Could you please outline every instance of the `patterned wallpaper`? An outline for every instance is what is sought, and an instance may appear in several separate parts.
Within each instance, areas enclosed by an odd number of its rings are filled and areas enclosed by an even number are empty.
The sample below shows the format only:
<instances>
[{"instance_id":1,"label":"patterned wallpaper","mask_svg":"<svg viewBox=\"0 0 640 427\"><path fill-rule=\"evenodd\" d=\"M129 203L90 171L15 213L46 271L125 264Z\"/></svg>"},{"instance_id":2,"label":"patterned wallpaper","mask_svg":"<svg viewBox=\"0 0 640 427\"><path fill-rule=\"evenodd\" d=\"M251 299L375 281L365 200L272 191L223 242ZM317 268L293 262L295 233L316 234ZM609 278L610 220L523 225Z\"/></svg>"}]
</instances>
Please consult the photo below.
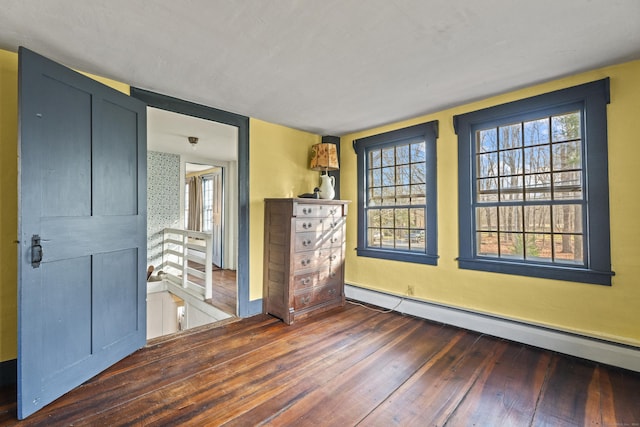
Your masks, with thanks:
<instances>
[{"instance_id":1,"label":"patterned wallpaper","mask_svg":"<svg viewBox=\"0 0 640 427\"><path fill-rule=\"evenodd\" d=\"M147 249L147 265L152 265L157 268L162 262L162 230L167 227L181 228L180 223L180 155L149 151L147 155L147 234L148 238Z\"/></svg>"}]
</instances>

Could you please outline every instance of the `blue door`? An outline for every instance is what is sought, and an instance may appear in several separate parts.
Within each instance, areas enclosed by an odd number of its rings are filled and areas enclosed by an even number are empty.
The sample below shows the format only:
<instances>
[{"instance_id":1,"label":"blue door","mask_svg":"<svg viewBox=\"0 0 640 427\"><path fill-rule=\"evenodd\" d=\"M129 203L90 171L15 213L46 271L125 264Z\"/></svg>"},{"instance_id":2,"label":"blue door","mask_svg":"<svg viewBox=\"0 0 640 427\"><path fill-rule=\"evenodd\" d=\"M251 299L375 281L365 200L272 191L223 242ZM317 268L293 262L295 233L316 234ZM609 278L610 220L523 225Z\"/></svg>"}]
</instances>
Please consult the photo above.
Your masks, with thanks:
<instances>
[{"instance_id":1,"label":"blue door","mask_svg":"<svg viewBox=\"0 0 640 427\"><path fill-rule=\"evenodd\" d=\"M18 416L21 420L146 344L146 106L140 102L21 47L19 53L19 103L20 125L19 158L19 195L18 374Z\"/></svg>"}]
</instances>

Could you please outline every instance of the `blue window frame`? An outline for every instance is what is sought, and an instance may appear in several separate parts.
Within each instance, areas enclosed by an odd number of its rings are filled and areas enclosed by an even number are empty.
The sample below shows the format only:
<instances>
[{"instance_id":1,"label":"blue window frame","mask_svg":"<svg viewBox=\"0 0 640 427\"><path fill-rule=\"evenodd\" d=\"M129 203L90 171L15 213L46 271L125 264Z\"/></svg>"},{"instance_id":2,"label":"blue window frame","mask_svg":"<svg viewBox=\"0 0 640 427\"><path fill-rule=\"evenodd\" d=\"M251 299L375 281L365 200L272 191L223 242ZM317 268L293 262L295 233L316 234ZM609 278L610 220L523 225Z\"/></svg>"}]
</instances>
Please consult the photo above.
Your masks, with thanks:
<instances>
[{"instance_id":1,"label":"blue window frame","mask_svg":"<svg viewBox=\"0 0 640 427\"><path fill-rule=\"evenodd\" d=\"M609 79L585 84L453 117L459 143L459 220L460 268L597 284L610 285L612 276L610 256L606 106L609 102Z\"/></svg>"},{"instance_id":2,"label":"blue window frame","mask_svg":"<svg viewBox=\"0 0 640 427\"><path fill-rule=\"evenodd\" d=\"M438 136L438 121L434 121L355 140L354 145L358 160L358 240L357 255L362 256L434 265L437 265L437 227L436 140Z\"/></svg>"}]
</instances>

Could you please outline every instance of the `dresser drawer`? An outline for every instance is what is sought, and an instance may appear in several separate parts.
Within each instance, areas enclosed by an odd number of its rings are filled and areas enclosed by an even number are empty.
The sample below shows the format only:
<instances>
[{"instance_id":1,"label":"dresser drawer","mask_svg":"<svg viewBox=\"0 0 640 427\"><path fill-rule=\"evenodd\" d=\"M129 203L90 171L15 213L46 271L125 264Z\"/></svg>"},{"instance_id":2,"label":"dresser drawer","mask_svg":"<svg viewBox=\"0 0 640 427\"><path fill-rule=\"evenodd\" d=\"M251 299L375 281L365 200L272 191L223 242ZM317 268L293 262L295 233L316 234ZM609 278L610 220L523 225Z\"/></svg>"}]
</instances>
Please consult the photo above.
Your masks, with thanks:
<instances>
[{"instance_id":1,"label":"dresser drawer","mask_svg":"<svg viewBox=\"0 0 640 427\"><path fill-rule=\"evenodd\" d=\"M323 239L321 234L318 234L314 232L301 232L295 234L294 239L294 252L308 251L317 249L323 245L323 243L326 243L326 239Z\"/></svg>"},{"instance_id":2,"label":"dresser drawer","mask_svg":"<svg viewBox=\"0 0 640 427\"><path fill-rule=\"evenodd\" d=\"M322 254L320 251L301 251L293 254L293 270L295 271L313 269L317 268L323 261Z\"/></svg>"},{"instance_id":3,"label":"dresser drawer","mask_svg":"<svg viewBox=\"0 0 640 427\"><path fill-rule=\"evenodd\" d=\"M294 296L294 307L297 311L305 308L314 306L325 302L334 300L341 297L341 286L338 284L331 284L320 287L315 287L311 289L296 292Z\"/></svg>"},{"instance_id":4,"label":"dresser drawer","mask_svg":"<svg viewBox=\"0 0 640 427\"><path fill-rule=\"evenodd\" d=\"M342 279L342 265L335 265L337 266L332 266L328 268L321 269L318 273L318 283L324 284L328 284L339 283Z\"/></svg>"},{"instance_id":5,"label":"dresser drawer","mask_svg":"<svg viewBox=\"0 0 640 427\"><path fill-rule=\"evenodd\" d=\"M318 253L319 260L318 265L325 267L338 264L342 262L342 247L332 247L334 248L321 249Z\"/></svg>"},{"instance_id":6,"label":"dresser drawer","mask_svg":"<svg viewBox=\"0 0 640 427\"><path fill-rule=\"evenodd\" d=\"M303 273L294 275L293 286L294 290L309 289L313 288L318 283L318 279L319 275L317 271Z\"/></svg>"},{"instance_id":7,"label":"dresser drawer","mask_svg":"<svg viewBox=\"0 0 640 427\"><path fill-rule=\"evenodd\" d=\"M313 231L317 233L322 233L323 228L323 224L324 218L304 218L300 219L295 219L295 232L306 232Z\"/></svg>"},{"instance_id":8,"label":"dresser drawer","mask_svg":"<svg viewBox=\"0 0 640 427\"><path fill-rule=\"evenodd\" d=\"M343 206L341 205L306 204L298 203L295 208L295 216L299 218L320 218L339 217L343 216Z\"/></svg>"}]
</instances>

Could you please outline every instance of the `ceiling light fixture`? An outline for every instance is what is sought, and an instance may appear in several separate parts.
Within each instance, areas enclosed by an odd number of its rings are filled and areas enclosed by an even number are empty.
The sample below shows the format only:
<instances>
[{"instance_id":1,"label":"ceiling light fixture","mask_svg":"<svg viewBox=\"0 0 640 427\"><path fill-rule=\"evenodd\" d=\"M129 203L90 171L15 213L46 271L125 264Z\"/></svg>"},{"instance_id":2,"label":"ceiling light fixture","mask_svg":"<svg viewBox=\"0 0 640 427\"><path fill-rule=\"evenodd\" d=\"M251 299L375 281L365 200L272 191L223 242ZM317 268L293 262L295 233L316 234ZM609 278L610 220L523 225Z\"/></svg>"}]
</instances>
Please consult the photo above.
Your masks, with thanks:
<instances>
[{"instance_id":1,"label":"ceiling light fixture","mask_svg":"<svg viewBox=\"0 0 640 427\"><path fill-rule=\"evenodd\" d=\"M198 137L190 136L188 138L189 143L190 143L193 150L196 150L196 146L198 142L199 138Z\"/></svg>"}]
</instances>

